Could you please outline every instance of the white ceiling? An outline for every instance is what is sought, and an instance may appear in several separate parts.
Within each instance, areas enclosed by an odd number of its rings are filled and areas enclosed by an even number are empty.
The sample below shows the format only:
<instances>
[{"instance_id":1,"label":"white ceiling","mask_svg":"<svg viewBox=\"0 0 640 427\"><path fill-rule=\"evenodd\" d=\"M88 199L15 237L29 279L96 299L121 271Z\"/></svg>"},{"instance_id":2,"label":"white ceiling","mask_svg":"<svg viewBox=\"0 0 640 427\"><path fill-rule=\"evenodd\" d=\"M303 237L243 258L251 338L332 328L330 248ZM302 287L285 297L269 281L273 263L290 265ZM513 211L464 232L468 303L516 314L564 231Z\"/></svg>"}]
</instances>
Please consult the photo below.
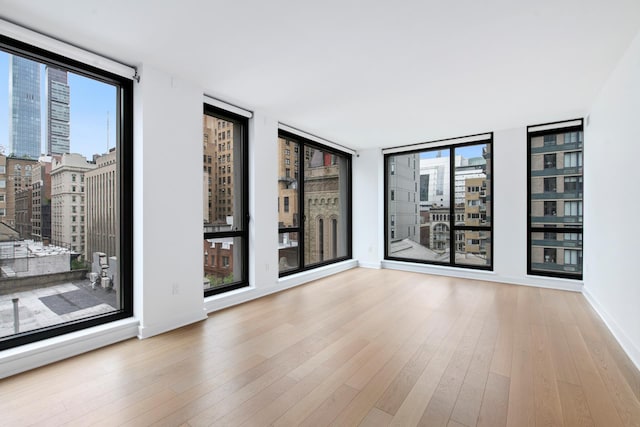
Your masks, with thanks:
<instances>
[{"instance_id":1,"label":"white ceiling","mask_svg":"<svg viewBox=\"0 0 640 427\"><path fill-rule=\"evenodd\" d=\"M231 0L221 1L175 0L0 0L0 16L13 22L132 65L149 64L202 87L205 93L253 110L261 110L280 121L356 149L393 146L577 117L585 114L608 75L640 29L640 0L424 0L420 1L342 0Z\"/></svg>"}]
</instances>

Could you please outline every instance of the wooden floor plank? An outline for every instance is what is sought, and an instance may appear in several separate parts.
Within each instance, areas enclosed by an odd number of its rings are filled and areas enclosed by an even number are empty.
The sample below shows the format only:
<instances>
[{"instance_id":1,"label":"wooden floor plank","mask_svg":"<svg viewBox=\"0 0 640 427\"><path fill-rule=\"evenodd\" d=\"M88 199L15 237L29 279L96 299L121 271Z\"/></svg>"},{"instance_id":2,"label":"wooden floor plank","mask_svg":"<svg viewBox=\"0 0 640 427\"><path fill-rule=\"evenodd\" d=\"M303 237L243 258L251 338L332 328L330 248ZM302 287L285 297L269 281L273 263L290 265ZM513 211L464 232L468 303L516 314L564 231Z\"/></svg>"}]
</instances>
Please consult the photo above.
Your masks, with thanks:
<instances>
[{"instance_id":1,"label":"wooden floor plank","mask_svg":"<svg viewBox=\"0 0 640 427\"><path fill-rule=\"evenodd\" d=\"M301 427L308 427L329 425L336 417L351 401L358 393L359 391L353 388L343 384L333 393L302 422L298 425Z\"/></svg>"},{"instance_id":2,"label":"wooden floor plank","mask_svg":"<svg viewBox=\"0 0 640 427\"><path fill-rule=\"evenodd\" d=\"M359 425L359 427L385 427L389 425L392 420L393 416L377 408L372 408L367 415Z\"/></svg>"},{"instance_id":3,"label":"wooden floor plank","mask_svg":"<svg viewBox=\"0 0 640 427\"><path fill-rule=\"evenodd\" d=\"M603 342L587 342L587 347L599 373L609 392L614 404L623 423L627 427L640 427L640 403L636 398L633 392L624 378L610 353Z\"/></svg>"},{"instance_id":4,"label":"wooden floor plank","mask_svg":"<svg viewBox=\"0 0 640 427\"><path fill-rule=\"evenodd\" d=\"M558 387L562 409L564 424L568 426L576 426L593 427L594 425L585 395L582 387L571 383L567 383L563 381L558 381Z\"/></svg>"},{"instance_id":5,"label":"wooden floor plank","mask_svg":"<svg viewBox=\"0 0 640 427\"><path fill-rule=\"evenodd\" d=\"M394 416L391 425L399 426L416 425L421 422L423 415L451 362L451 372L456 371L466 373L467 360L468 349L474 350L475 346L473 335L481 330L478 326L478 319L472 317L478 307L487 302L488 296L493 299L493 294L489 294L487 287L481 293L477 294L474 301L468 301L464 311L469 314L461 316L451 330L445 341L434 356L429 362L422 374ZM449 381L445 379L446 383L442 384L443 393ZM455 354L461 342L460 352Z\"/></svg>"},{"instance_id":6,"label":"wooden floor plank","mask_svg":"<svg viewBox=\"0 0 640 427\"><path fill-rule=\"evenodd\" d=\"M543 426L560 426L563 424L562 415L562 411L555 372L551 357L550 346L546 325L531 324L531 345L533 361L533 374L534 397L536 409L536 425Z\"/></svg>"},{"instance_id":7,"label":"wooden floor plank","mask_svg":"<svg viewBox=\"0 0 640 427\"><path fill-rule=\"evenodd\" d=\"M518 289L516 316L514 324L514 337L512 357L512 368L510 374L509 399L507 417L507 426L520 427L535 426L535 411L533 373L533 361L531 343L531 334L530 325L533 318L530 310L532 302L530 289L524 288Z\"/></svg>"},{"instance_id":8,"label":"wooden floor plank","mask_svg":"<svg viewBox=\"0 0 640 427\"><path fill-rule=\"evenodd\" d=\"M455 421L464 425L471 426L476 425L480 412L483 396L487 381L498 331L498 325L497 320L488 319L485 323L466 375L456 401L450 418Z\"/></svg>"},{"instance_id":9,"label":"wooden floor plank","mask_svg":"<svg viewBox=\"0 0 640 427\"><path fill-rule=\"evenodd\" d=\"M613 398L609 393L592 359L579 327L574 325L565 325L564 331L566 339L571 350L574 361L592 418L596 426L608 426L615 427L624 425L613 402Z\"/></svg>"},{"instance_id":10,"label":"wooden floor plank","mask_svg":"<svg viewBox=\"0 0 640 427\"><path fill-rule=\"evenodd\" d=\"M507 425L507 412L509 401L509 392L510 382L509 378L490 372L488 376L486 386L484 392L480 411L477 423L478 427L501 427Z\"/></svg>"}]
</instances>

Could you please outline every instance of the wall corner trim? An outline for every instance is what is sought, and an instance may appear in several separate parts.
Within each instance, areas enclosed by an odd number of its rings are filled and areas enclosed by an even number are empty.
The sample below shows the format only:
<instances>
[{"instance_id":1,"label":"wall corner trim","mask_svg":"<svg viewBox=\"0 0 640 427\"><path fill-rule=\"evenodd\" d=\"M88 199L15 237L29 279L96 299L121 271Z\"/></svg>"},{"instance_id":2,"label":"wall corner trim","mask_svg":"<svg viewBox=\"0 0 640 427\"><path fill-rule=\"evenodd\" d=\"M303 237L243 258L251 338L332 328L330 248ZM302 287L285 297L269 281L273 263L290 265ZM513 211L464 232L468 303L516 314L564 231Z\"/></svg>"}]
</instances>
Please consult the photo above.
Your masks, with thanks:
<instances>
[{"instance_id":1,"label":"wall corner trim","mask_svg":"<svg viewBox=\"0 0 640 427\"><path fill-rule=\"evenodd\" d=\"M203 310L202 312L181 316L180 317L152 325L139 325L137 337L140 339L144 339L170 331L194 323L208 319L206 314Z\"/></svg>"}]
</instances>

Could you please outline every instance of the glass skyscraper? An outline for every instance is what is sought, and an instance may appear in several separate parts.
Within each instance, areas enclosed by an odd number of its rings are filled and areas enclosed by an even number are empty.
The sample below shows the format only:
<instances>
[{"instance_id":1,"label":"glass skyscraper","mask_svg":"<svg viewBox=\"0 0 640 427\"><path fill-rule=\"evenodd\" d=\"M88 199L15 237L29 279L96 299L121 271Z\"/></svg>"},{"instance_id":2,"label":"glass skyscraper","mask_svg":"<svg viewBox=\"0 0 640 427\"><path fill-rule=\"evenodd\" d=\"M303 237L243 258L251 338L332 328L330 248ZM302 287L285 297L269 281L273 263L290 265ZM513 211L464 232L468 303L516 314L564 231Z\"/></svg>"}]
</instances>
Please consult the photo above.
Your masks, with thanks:
<instances>
[{"instance_id":1,"label":"glass skyscraper","mask_svg":"<svg viewBox=\"0 0 640 427\"><path fill-rule=\"evenodd\" d=\"M36 160L41 155L41 121L40 98L40 67L38 63L18 56L10 55L9 90L9 142L10 146L9 153L17 157L28 157Z\"/></svg>"},{"instance_id":2,"label":"glass skyscraper","mask_svg":"<svg viewBox=\"0 0 640 427\"><path fill-rule=\"evenodd\" d=\"M69 153L70 143L69 137L70 133L70 92L67 77L67 72L50 66L46 66L47 100L47 154L60 154Z\"/></svg>"}]
</instances>

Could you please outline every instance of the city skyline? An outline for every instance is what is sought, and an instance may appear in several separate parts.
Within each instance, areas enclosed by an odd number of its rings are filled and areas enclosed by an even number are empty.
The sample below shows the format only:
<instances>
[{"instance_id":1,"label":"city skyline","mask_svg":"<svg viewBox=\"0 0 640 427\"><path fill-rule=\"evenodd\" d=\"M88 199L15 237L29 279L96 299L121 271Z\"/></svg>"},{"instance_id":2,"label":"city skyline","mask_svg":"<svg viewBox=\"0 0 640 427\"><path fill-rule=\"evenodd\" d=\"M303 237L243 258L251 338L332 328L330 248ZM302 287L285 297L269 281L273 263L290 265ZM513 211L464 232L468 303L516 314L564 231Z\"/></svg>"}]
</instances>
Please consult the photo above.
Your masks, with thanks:
<instances>
[{"instance_id":1,"label":"city skyline","mask_svg":"<svg viewBox=\"0 0 640 427\"><path fill-rule=\"evenodd\" d=\"M107 153L109 149L115 147L116 141L116 100L117 94L116 87L68 71L68 83L71 95L70 107L70 152L84 155L87 159L91 159L93 155ZM0 84L0 146L4 147L4 155L11 154L11 144L9 136L9 84ZM39 64L40 76L40 154L47 154L47 116L46 73L44 64ZM10 54L0 50L0 81L9 82ZM109 117L110 132L107 131L107 117ZM107 133L109 136L107 145Z\"/></svg>"}]
</instances>

